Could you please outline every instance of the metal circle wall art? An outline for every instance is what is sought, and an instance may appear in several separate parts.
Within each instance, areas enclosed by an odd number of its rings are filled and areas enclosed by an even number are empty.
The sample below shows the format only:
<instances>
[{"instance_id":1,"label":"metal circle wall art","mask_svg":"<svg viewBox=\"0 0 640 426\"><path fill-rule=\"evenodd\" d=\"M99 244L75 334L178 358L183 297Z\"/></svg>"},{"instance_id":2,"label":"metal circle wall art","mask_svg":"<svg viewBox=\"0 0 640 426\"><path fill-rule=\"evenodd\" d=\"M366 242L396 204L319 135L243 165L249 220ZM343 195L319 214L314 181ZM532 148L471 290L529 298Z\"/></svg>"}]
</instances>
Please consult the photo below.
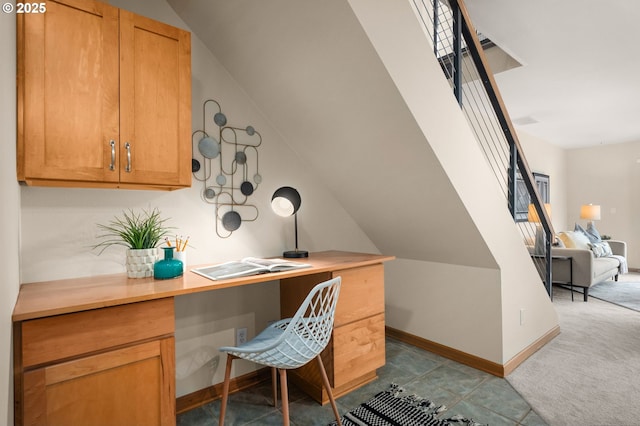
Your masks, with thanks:
<instances>
[{"instance_id":1,"label":"metal circle wall art","mask_svg":"<svg viewBox=\"0 0 640 426\"><path fill-rule=\"evenodd\" d=\"M212 99L203 102L203 128L192 133L192 148L193 152L192 169L194 178L202 183L201 197L204 202L215 205L215 227L217 235L226 239L246 221L255 221L259 215L256 205L249 203L251 196L263 180L259 172L258 149L262 142L262 136L250 125L243 128L228 125L228 120L219 103Z\"/></svg>"}]
</instances>

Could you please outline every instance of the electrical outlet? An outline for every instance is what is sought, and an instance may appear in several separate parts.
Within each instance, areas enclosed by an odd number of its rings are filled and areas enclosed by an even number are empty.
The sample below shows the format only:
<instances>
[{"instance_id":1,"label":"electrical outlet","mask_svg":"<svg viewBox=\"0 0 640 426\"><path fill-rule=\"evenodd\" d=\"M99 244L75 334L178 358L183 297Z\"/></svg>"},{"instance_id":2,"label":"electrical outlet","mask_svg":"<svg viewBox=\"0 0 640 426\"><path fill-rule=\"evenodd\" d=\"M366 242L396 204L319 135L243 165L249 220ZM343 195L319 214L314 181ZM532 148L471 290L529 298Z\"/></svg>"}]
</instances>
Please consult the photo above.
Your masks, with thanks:
<instances>
[{"instance_id":1,"label":"electrical outlet","mask_svg":"<svg viewBox=\"0 0 640 426\"><path fill-rule=\"evenodd\" d=\"M238 346L247 342L247 327L242 327L244 328L240 328L236 329L236 346Z\"/></svg>"}]
</instances>

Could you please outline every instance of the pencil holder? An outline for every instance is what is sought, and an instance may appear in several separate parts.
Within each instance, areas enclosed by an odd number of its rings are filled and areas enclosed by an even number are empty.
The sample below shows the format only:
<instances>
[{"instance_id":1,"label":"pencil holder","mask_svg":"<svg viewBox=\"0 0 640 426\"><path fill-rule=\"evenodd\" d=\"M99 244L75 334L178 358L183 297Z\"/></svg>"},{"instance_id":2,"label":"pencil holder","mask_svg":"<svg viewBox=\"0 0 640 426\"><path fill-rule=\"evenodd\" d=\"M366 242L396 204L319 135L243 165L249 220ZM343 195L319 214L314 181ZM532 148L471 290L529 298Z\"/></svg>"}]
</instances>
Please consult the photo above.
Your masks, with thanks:
<instances>
[{"instance_id":1,"label":"pencil holder","mask_svg":"<svg viewBox=\"0 0 640 426\"><path fill-rule=\"evenodd\" d=\"M154 268L154 279L169 279L177 277L183 275L183 263L179 260L173 258L174 252L175 247L163 247L164 253L164 259L159 261L155 263Z\"/></svg>"},{"instance_id":2,"label":"pencil holder","mask_svg":"<svg viewBox=\"0 0 640 426\"><path fill-rule=\"evenodd\" d=\"M182 251L178 251L174 252L174 259L176 259L182 262L183 268L182 270L184 274L185 272L186 274L187 258L186 250L180 250Z\"/></svg>"}]
</instances>

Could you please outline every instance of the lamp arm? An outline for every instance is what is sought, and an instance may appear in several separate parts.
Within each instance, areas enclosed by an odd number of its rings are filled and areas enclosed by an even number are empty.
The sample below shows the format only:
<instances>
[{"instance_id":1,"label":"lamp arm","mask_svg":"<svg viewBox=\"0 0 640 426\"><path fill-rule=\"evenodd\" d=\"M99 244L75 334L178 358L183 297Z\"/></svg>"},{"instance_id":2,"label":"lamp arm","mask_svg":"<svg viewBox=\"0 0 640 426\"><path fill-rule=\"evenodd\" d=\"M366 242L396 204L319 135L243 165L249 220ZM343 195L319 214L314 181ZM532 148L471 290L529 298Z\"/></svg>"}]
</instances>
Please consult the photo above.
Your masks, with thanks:
<instances>
[{"instance_id":1,"label":"lamp arm","mask_svg":"<svg viewBox=\"0 0 640 426\"><path fill-rule=\"evenodd\" d=\"M298 212L294 213L294 217L295 235L295 250L297 253L298 249L298 232L297 217L297 213Z\"/></svg>"}]
</instances>

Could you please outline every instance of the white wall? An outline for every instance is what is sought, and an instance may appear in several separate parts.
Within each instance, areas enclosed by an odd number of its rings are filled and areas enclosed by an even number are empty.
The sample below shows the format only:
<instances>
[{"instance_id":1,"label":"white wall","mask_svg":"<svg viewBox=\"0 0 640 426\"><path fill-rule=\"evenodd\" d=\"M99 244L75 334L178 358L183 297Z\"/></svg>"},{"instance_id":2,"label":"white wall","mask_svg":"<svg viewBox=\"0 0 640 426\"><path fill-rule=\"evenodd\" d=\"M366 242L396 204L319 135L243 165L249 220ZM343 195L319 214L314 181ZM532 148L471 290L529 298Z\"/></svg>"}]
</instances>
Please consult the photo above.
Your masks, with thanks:
<instances>
[{"instance_id":1,"label":"white wall","mask_svg":"<svg viewBox=\"0 0 640 426\"><path fill-rule=\"evenodd\" d=\"M499 363L502 358L501 312L500 307L500 270L404 259L399 259L385 266L386 286L386 323L391 327L476 356Z\"/></svg>"},{"instance_id":2,"label":"white wall","mask_svg":"<svg viewBox=\"0 0 640 426\"><path fill-rule=\"evenodd\" d=\"M573 230L573 222L567 223L567 174L566 151L559 147L537 137L531 135L524 130L517 128L517 134L527 160L532 172L544 173L550 177L550 201L552 213L551 220L555 231L558 232L568 229L569 224Z\"/></svg>"},{"instance_id":3,"label":"white wall","mask_svg":"<svg viewBox=\"0 0 640 426\"><path fill-rule=\"evenodd\" d=\"M192 188L172 192L24 187L22 191L22 282L27 282L119 272L124 272L124 252L118 249L109 249L99 256L90 247L96 243L97 223L103 223L127 209L158 207L180 234L190 236L189 263L196 264L219 262L249 256L277 256L293 246L293 218L283 219L272 213L269 202L275 189L283 185L292 185L300 191L303 203L298 216L301 248L313 251L332 249L377 252L376 248L353 220L299 159L287 147L281 136L265 118L234 80L196 37L192 36L193 129L202 128L202 102L210 97L220 102L230 124L243 127L251 123L264 139L259 151L262 183L252 196L259 210L257 221L244 223L230 238L222 239L216 235L214 225L214 207L201 201L202 186L195 180ZM176 334L178 363L189 352L195 362L209 356L207 349L234 343L234 327L249 327L249 337L266 325L267 321L279 318L279 286L272 284L180 297L176 301L177 330ZM116 6L180 27L186 27L164 0L148 0L131 3L123 0L110 2ZM203 372L208 371L208 380L216 383L222 380L222 373L210 362L194 374L178 381L178 396L201 388ZM235 372L243 373L254 367L239 362ZM8 183L12 185L15 181L14 173ZM4 81L14 81L14 76L9 76ZM11 163L16 156L5 157Z\"/></svg>"},{"instance_id":4,"label":"white wall","mask_svg":"<svg viewBox=\"0 0 640 426\"><path fill-rule=\"evenodd\" d=\"M567 150L567 210L566 219L568 228L573 229L574 223L586 224L585 220L579 218L580 206L589 203L601 205L601 220L595 222L596 228L602 233L609 235L614 239L627 241L629 267L640 268L640 223L638 216L640 205L640 141L634 142Z\"/></svg>"},{"instance_id":5,"label":"white wall","mask_svg":"<svg viewBox=\"0 0 640 426\"><path fill-rule=\"evenodd\" d=\"M2 13L0 17L0 37L3 41L0 45L0 91L3 95L0 99L0 143L2 147L0 158L0 232L2 239L0 251L0 345L3 349L0 353L0 424L13 424L13 387L12 344L12 326L11 317L19 286L19 241L20 225L19 218L20 192L16 179L15 152L16 140L16 106L15 102L16 54L16 15Z\"/></svg>"},{"instance_id":6,"label":"white wall","mask_svg":"<svg viewBox=\"0 0 640 426\"><path fill-rule=\"evenodd\" d=\"M587 222L579 217L580 207L584 204L592 203L601 205L601 220L595 223L597 229L602 233L627 242L628 260L631 268L640 268L640 225L634 214L640 207L637 195L640 188L640 141L609 145L603 145L565 150L527 133L524 127L518 130L518 135L529 163L533 171L544 173L550 175L550 185L552 212L552 221L556 232L573 229L576 222L583 225Z\"/></svg>"}]
</instances>

